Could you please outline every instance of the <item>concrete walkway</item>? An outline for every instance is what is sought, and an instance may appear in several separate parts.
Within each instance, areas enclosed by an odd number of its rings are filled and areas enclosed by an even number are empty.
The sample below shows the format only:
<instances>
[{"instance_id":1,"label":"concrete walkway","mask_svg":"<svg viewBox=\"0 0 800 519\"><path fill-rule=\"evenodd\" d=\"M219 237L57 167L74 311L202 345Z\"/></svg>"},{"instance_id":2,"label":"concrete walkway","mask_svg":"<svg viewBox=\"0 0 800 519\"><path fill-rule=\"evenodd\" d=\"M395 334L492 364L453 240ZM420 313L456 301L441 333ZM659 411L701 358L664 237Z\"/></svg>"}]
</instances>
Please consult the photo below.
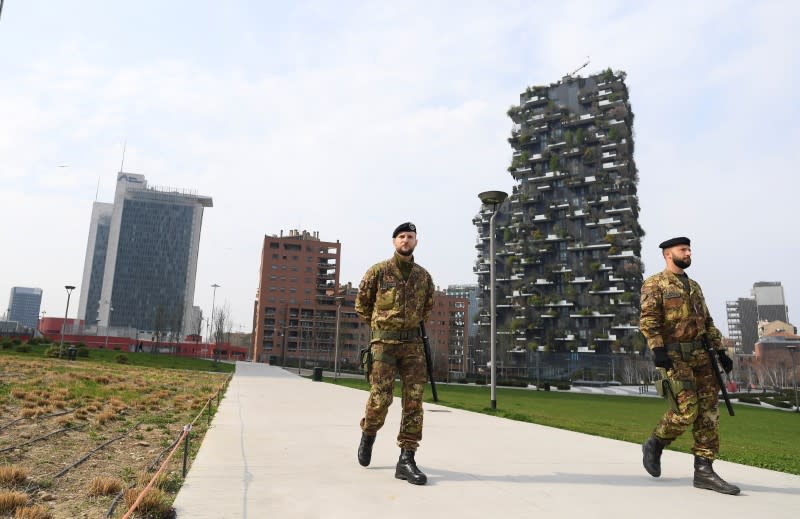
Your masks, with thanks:
<instances>
[{"instance_id":1,"label":"concrete walkway","mask_svg":"<svg viewBox=\"0 0 800 519\"><path fill-rule=\"evenodd\" d=\"M394 444L399 425L399 399L392 405L386 424L376 440L371 467L363 468L355 460L360 431L358 425L366 399L366 392L302 378L276 367L250 363L237 363L237 370L174 505L180 519L345 518L396 518L577 517L643 518L664 516L669 511L694 517L743 517L796 518L800 509L800 476L718 461L714 466L723 477L743 488L740 496L729 496L692 488L692 456L667 450L662 459L662 478L651 478L642 467L640 445L426 404L425 437L417 454L418 465L429 477L428 485L419 487L394 478L394 467L400 450Z\"/></svg>"}]
</instances>

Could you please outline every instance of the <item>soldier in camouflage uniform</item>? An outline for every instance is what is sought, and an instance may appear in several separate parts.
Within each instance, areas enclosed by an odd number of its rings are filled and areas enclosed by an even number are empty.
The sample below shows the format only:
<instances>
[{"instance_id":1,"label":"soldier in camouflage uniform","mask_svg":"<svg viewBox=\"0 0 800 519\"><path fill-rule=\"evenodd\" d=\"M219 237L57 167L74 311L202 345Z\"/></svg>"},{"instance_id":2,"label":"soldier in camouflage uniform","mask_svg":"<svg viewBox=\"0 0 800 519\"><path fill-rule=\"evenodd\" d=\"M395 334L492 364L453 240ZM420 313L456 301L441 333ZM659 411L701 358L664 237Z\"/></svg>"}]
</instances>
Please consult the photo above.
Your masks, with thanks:
<instances>
[{"instance_id":1,"label":"soldier in camouflage uniform","mask_svg":"<svg viewBox=\"0 0 800 519\"><path fill-rule=\"evenodd\" d=\"M642 285L640 327L653 354L656 367L664 368L678 407L666 412L650 437L643 445L643 464L648 473L657 478L661 473L660 461L662 450L691 426L694 439L694 486L727 494L738 494L741 489L726 482L713 471L712 464L719 450L718 427L719 423L718 396L719 389L708 354L703 345L703 340L708 341L716 352L721 366L728 374L734 366L721 344L721 334L715 326L706 306L700 286L683 272L691 263L690 239L678 236L660 244L666 264L665 270L648 278Z\"/></svg>"},{"instance_id":2,"label":"soldier in camouflage uniform","mask_svg":"<svg viewBox=\"0 0 800 519\"><path fill-rule=\"evenodd\" d=\"M371 387L364 418L360 421L362 436L358 451L358 461L363 466L368 466L371 460L372 448L378 431L383 425L393 397L394 382L398 371L402 382L402 418L397 442L401 452L394 477L419 485L426 484L427 478L417 467L414 456L422 436L423 417L422 400L427 377L420 322L428 319L433 305L434 287L430 274L415 262L412 254L417 244L416 227L409 221L398 226L393 232L394 256L371 267L361 281L355 303L355 311L371 327L371 350L373 359L369 376Z\"/></svg>"}]
</instances>

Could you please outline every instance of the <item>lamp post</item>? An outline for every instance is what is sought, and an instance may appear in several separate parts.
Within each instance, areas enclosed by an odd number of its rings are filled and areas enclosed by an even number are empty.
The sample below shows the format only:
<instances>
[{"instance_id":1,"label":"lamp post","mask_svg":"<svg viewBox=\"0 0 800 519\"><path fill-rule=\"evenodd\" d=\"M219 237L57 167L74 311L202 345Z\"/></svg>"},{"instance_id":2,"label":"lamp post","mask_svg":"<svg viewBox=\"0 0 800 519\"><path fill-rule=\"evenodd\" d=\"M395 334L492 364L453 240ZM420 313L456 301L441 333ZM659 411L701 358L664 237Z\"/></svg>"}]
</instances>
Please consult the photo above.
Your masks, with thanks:
<instances>
[{"instance_id":1,"label":"lamp post","mask_svg":"<svg viewBox=\"0 0 800 519\"><path fill-rule=\"evenodd\" d=\"M215 297L216 289L221 286L215 283L210 286L213 288L212 303L212 309L211 320L209 324L209 342L213 342L211 335L213 332L214 321L215 301Z\"/></svg>"},{"instance_id":2,"label":"lamp post","mask_svg":"<svg viewBox=\"0 0 800 519\"><path fill-rule=\"evenodd\" d=\"M795 396L795 412L800 412L800 404L798 404L798 396L797 375L797 371L795 363L795 358L794 354L797 348L796 344L785 347L789 350L792 362L793 372L793 381Z\"/></svg>"},{"instance_id":3,"label":"lamp post","mask_svg":"<svg viewBox=\"0 0 800 519\"><path fill-rule=\"evenodd\" d=\"M113 307L110 304L110 302L106 301L106 303L109 307L108 320L106 327L105 341L104 348L108 350L108 346L109 332L110 324L111 312L113 311Z\"/></svg>"},{"instance_id":4,"label":"lamp post","mask_svg":"<svg viewBox=\"0 0 800 519\"><path fill-rule=\"evenodd\" d=\"M482 203L487 206L491 206L492 212L490 219L489 233L490 241L490 361L491 393L490 397L491 401L491 408L496 410L496 288L495 245L495 219L497 212L497 206L501 204L507 197L507 193L500 191L486 191L478 195Z\"/></svg>"},{"instance_id":5,"label":"lamp post","mask_svg":"<svg viewBox=\"0 0 800 519\"><path fill-rule=\"evenodd\" d=\"M65 287L68 296L67 300L64 321L62 324L59 351L59 358L63 357L63 350L64 336L66 325L68 312L71 293L76 287L71 285L66 285Z\"/></svg>"},{"instance_id":6,"label":"lamp post","mask_svg":"<svg viewBox=\"0 0 800 519\"><path fill-rule=\"evenodd\" d=\"M336 316L335 346L334 359L334 381L336 384L338 372L338 359L339 343L340 317L341 307L343 302L344 296L338 296L335 298L337 307Z\"/></svg>"}]
</instances>

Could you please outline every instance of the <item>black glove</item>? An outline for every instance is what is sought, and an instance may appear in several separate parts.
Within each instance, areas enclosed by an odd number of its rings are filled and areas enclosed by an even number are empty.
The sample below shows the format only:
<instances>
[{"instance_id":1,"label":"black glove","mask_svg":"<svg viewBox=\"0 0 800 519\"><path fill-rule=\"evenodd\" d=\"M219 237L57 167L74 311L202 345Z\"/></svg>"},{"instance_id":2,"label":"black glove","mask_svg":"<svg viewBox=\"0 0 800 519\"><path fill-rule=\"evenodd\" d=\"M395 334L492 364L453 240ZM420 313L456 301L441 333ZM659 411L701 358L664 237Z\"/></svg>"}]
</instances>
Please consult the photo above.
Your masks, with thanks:
<instances>
[{"instance_id":1,"label":"black glove","mask_svg":"<svg viewBox=\"0 0 800 519\"><path fill-rule=\"evenodd\" d=\"M652 349L654 356L654 362L655 366L660 368L664 368L668 370L673 369L673 363L666 351L665 347L656 347Z\"/></svg>"},{"instance_id":2,"label":"black glove","mask_svg":"<svg viewBox=\"0 0 800 519\"><path fill-rule=\"evenodd\" d=\"M727 354L724 350L716 350L717 355L720 363L722 367L726 374L730 374L733 368L733 361Z\"/></svg>"}]
</instances>

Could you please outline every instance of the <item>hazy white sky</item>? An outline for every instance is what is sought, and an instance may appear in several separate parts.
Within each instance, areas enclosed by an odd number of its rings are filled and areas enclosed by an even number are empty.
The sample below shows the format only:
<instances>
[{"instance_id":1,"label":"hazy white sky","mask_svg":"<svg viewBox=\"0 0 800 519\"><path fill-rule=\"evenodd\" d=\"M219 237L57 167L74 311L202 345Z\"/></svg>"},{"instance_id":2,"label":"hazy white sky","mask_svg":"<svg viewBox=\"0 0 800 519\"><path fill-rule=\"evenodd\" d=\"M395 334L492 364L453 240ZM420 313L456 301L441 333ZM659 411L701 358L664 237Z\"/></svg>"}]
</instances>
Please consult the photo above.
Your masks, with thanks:
<instances>
[{"instance_id":1,"label":"hazy white sky","mask_svg":"<svg viewBox=\"0 0 800 519\"><path fill-rule=\"evenodd\" d=\"M342 241L342 281L357 283L368 266L391 254L391 229L409 219L419 226L418 262L429 269L438 285L475 282L476 230L470 221L480 208L477 193L490 189L511 190L508 108L528 85L552 83L590 59L584 74L611 68L626 71L633 111L645 266L648 275L663 268L657 243L675 235L691 236L695 258L689 273L701 283L718 326L727 334L724 301L747 296L754 281L782 281L793 320L800 300L796 214L800 148L798 82L800 2L784 1L674 2L535 2L381 2L139 1L135 2L6 0L0 20L0 183L2 191L0 234L0 299L14 286L41 287L47 316L64 316L67 284L80 285L93 200L111 202L124 142L128 142L124 170L145 175L151 185L193 189L215 200L204 216L195 302L210 314L213 282L219 284L215 302L230 305L236 329L250 330L263 236L293 229L318 231L324 241ZM77 297L72 297L70 317L78 311Z\"/></svg>"}]
</instances>

